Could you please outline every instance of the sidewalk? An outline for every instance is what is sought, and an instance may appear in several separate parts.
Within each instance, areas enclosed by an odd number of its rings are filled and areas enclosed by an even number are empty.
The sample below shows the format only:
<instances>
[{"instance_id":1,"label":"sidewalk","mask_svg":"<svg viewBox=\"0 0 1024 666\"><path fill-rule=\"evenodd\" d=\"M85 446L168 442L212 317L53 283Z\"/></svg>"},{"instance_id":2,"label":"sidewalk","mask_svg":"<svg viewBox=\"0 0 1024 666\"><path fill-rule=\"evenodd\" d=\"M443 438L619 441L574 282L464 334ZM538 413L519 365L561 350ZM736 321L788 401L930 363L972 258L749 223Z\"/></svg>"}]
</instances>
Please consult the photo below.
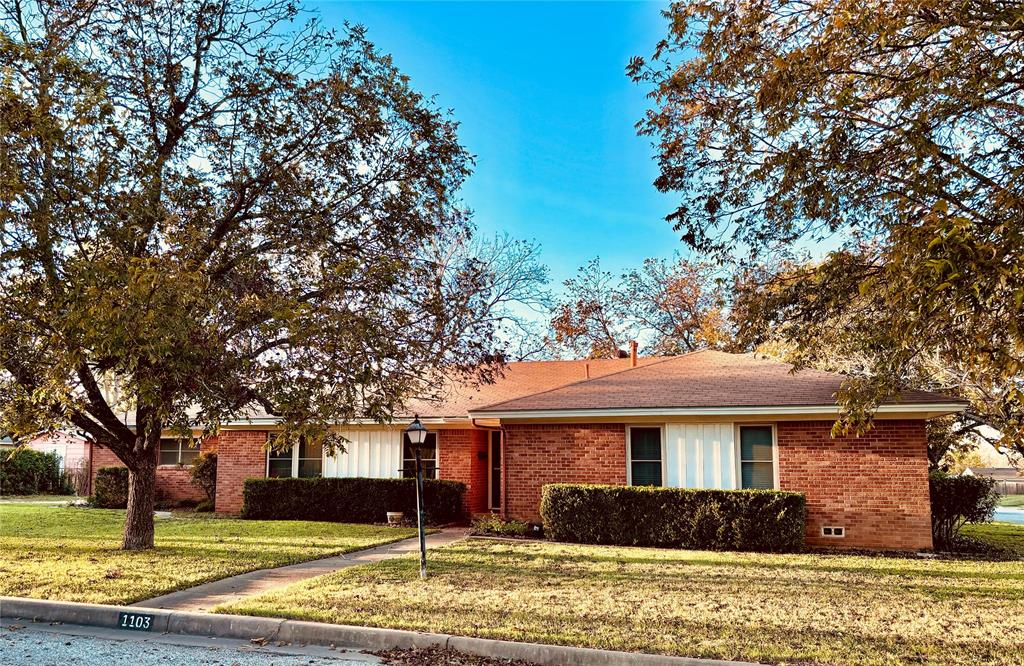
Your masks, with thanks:
<instances>
[{"instance_id":1,"label":"sidewalk","mask_svg":"<svg viewBox=\"0 0 1024 666\"><path fill-rule=\"evenodd\" d=\"M367 564L418 552L418 538L414 537L364 550L281 567L254 571L192 587L133 604L137 607L185 611L207 611L219 604L235 601L310 578L319 576L349 567ZM443 546L465 538L468 534L468 528L444 528L440 532L426 536L427 549Z\"/></svg>"}]
</instances>

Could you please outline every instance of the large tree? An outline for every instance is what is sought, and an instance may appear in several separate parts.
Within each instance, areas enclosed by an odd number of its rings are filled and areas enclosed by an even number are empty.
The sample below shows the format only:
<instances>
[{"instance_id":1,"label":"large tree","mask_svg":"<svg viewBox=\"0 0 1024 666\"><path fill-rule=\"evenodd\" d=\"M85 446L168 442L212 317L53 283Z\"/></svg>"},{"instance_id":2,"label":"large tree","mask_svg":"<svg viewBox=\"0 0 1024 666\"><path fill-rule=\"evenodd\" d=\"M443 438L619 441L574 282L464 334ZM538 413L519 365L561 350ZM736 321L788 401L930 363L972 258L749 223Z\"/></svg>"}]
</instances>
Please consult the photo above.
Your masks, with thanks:
<instances>
[{"instance_id":1,"label":"large tree","mask_svg":"<svg viewBox=\"0 0 1024 666\"><path fill-rule=\"evenodd\" d=\"M93 0L89 2L7 0L0 19L0 426L20 434L69 423L109 449L129 468L129 500L123 545L127 550L152 547L156 452L162 431L203 435L255 406L281 417L285 428L274 444L285 447L302 435L330 443L329 424L360 418L386 422L408 397L429 394L426 369L486 370L493 324L482 312L488 301L488 274L473 259L451 260L450 244L464 242L469 224L455 197L472 161L456 139L456 123L411 88L409 80L354 27L335 35L282 0Z\"/></svg>"},{"instance_id":2,"label":"large tree","mask_svg":"<svg viewBox=\"0 0 1024 666\"><path fill-rule=\"evenodd\" d=\"M723 313L724 295L714 268L675 256L672 260L653 258L645 260L642 266L617 276L601 268L600 260L596 258L579 268L576 276L565 281L564 297L552 308L551 337L555 347L575 357L614 358L622 354L630 341L643 340L648 353L655 355L674 355L705 348L723 348L732 346L732 336Z\"/></svg>"},{"instance_id":3,"label":"large tree","mask_svg":"<svg viewBox=\"0 0 1024 666\"><path fill-rule=\"evenodd\" d=\"M843 391L848 428L866 425L875 405L904 386L921 356L933 355L992 397L1008 442L1024 447L1024 144L1020 130L1024 116L1024 13L1017 2L918 0L795 2L781 0L678 1L668 10L669 32L649 62L635 58L628 71L651 88L655 105L639 129L655 139L661 171L655 185L664 192L678 192L682 202L669 217L688 245L710 257L733 258L781 277L770 284L775 305L785 307L792 340L807 351L825 334L859 348L871 365ZM822 261L779 272L780 262L798 247L832 250ZM858 318L863 307L871 308L869 320Z\"/></svg>"}]
</instances>

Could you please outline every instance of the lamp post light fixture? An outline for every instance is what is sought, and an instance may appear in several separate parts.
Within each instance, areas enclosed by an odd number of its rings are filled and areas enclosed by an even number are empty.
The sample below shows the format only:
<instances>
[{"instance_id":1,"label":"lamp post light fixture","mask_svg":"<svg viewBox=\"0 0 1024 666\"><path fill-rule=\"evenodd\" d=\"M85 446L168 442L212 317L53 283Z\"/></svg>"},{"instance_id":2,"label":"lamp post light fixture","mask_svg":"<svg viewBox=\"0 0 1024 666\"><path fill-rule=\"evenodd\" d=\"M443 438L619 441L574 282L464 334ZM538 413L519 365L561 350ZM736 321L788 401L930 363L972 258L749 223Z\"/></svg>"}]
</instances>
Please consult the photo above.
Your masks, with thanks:
<instances>
[{"instance_id":1,"label":"lamp post light fixture","mask_svg":"<svg viewBox=\"0 0 1024 666\"><path fill-rule=\"evenodd\" d=\"M426 559L424 513L423 480L423 473L421 459L421 449L426 440L428 432L419 419L418 415L414 415L414 419L404 432L414 450L415 455L416 493L417 523L420 551L420 579L426 579Z\"/></svg>"}]
</instances>

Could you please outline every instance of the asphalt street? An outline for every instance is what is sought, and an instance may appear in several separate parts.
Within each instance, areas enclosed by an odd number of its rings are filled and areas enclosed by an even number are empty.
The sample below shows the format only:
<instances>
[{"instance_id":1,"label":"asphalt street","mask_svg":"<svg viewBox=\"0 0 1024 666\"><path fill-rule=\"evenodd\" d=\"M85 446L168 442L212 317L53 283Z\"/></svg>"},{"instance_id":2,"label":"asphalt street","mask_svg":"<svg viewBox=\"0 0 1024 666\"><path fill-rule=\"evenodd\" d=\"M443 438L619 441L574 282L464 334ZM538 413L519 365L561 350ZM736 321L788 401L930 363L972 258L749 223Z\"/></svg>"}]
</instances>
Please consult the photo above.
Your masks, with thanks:
<instances>
[{"instance_id":1,"label":"asphalt street","mask_svg":"<svg viewBox=\"0 0 1024 666\"><path fill-rule=\"evenodd\" d=\"M4 620L4 626L0 627L0 666L167 666L173 664L208 666L361 666L380 663L376 657L355 652L316 646L279 646L272 644L261 646L244 641L171 635L154 635L92 627L22 623Z\"/></svg>"}]
</instances>

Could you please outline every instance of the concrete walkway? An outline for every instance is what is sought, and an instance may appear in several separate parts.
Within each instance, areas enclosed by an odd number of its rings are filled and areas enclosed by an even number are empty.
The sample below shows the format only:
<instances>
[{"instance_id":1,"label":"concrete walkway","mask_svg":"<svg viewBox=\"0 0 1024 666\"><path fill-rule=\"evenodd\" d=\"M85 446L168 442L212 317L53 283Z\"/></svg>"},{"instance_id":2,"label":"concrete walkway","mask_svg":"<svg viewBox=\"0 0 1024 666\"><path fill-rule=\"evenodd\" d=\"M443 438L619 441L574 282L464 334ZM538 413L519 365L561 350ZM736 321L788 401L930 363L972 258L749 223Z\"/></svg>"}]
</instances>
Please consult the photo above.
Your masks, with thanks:
<instances>
[{"instance_id":1,"label":"concrete walkway","mask_svg":"<svg viewBox=\"0 0 1024 666\"><path fill-rule=\"evenodd\" d=\"M270 569L258 570L211 582L136 603L132 606L183 611L207 611L219 604L236 601L310 578L323 575L346 568L394 558L418 551L418 539L414 537L389 544L336 556ZM439 547L467 538L468 528L446 528L426 537L428 549Z\"/></svg>"}]
</instances>

